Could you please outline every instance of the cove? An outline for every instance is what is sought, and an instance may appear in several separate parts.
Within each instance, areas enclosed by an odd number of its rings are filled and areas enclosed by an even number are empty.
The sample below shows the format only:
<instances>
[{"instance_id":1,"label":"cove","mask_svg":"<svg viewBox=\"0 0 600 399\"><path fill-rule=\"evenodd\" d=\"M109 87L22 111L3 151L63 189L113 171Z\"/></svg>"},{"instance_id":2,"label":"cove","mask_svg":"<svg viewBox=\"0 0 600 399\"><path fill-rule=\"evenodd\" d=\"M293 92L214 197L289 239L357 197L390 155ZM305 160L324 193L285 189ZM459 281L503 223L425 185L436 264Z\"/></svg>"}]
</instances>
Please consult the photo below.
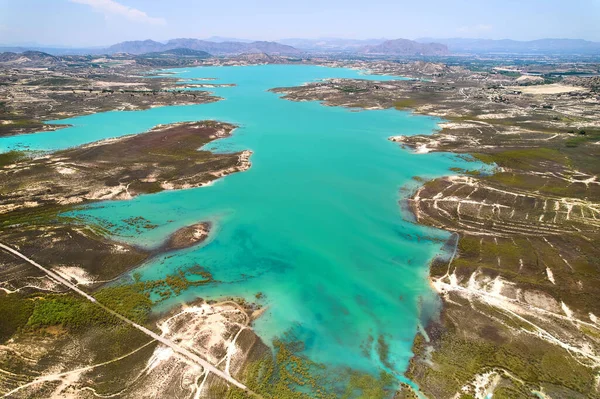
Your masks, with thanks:
<instances>
[{"instance_id":1,"label":"cove","mask_svg":"<svg viewBox=\"0 0 600 399\"><path fill-rule=\"evenodd\" d=\"M203 67L172 71L182 78L215 78L214 83L233 83L237 86L213 90L225 100L209 104L155 108L145 111L109 112L57 121L73 125L61 130L0 139L0 149L57 150L111 137L142 132L158 124L212 119L239 125L230 137L210 143L207 149L224 152L251 149L251 169L225 177L206 187L144 195L128 201L104 202L81 208L74 215L110 224L115 239L148 247L159 245L175 229L201 221L213 221L214 227L210 239L201 246L175 252L151 260L136 270L143 280L159 279L198 264L210 271L218 283L190 289L160 305L160 310L185 301L235 296L262 303L268 310L256 321L255 330L267 344L277 337L304 341L304 354L314 361L372 372L385 370L401 377L411 356L411 346L421 318L435 311L436 297L427 283L428 265L450 235L446 232L416 225L402 216L398 202L400 188L411 184L413 175L430 178L448 174L451 167L473 169L475 165L451 154L415 154L386 139L393 135L429 134L437 128L438 119L392 110L361 111L324 106L316 102L290 102L267 90L274 87L291 86L326 78L399 79L395 77L363 75L357 70L311 66L270 65L246 67ZM124 220L142 216L158 227L138 232ZM389 347L382 359L381 341Z\"/></svg>"}]
</instances>

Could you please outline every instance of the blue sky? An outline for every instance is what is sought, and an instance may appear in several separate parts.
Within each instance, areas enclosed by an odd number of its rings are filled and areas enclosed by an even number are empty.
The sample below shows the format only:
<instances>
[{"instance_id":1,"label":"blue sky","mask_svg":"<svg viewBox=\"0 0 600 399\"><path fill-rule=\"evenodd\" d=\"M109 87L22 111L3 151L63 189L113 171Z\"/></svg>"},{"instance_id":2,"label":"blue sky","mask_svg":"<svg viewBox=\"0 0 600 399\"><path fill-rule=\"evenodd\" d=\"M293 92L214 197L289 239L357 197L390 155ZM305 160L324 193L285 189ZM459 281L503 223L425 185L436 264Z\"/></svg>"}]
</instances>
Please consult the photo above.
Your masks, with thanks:
<instances>
[{"instance_id":1,"label":"blue sky","mask_svg":"<svg viewBox=\"0 0 600 399\"><path fill-rule=\"evenodd\" d=\"M205 38L211 36L221 36L263 40L274 40L293 37L313 38L322 37L371 38L466 37L499 39L504 38L527 40L541 38L579 38L600 41L600 0L423 0L419 1L387 0L302 0L293 2L282 0L9 0L0 0L0 44L33 43L78 46L91 46L111 44L121 41L146 39L163 40L179 37Z\"/></svg>"}]
</instances>

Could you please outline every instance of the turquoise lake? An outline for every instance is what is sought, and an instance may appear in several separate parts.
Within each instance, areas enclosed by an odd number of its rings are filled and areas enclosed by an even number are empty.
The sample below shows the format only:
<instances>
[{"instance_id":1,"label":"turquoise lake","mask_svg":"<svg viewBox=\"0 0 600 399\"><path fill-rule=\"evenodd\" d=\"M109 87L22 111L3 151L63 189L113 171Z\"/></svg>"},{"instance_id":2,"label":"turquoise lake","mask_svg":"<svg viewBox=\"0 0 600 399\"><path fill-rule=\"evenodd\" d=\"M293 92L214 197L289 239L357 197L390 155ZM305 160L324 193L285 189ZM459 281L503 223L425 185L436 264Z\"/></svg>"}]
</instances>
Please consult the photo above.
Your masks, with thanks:
<instances>
[{"instance_id":1,"label":"turquoise lake","mask_svg":"<svg viewBox=\"0 0 600 399\"><path fill-rule=\"evenodd\" d=\"M143 111L107 112L55 122L74 125L66 129L0 139L0 151L19 148L53 150L147 130L158 124L209 119L233 123L239 126L230 137L210 143L208 149L225 152L247 149L253 151L250 170L225 177L206 187L141 196L129 201L102 202L78 210L77 215L114 223L115 239L148 247L159 245L175 229L201 221L213 221L214 229L209 240L200 246L163 255L136 269L144 279L157 279L198 264L209 270L219 283L191 289L159 306L164 307L199 298L242 297L269 307L254 327L266 343L285 335L305 342L305 353L311 360L375 372L383 368L399 376L406 370L419 321L436 312L437 300L427 281L429 261L439 253L449 233L412 224L400 210L400 188L414 183L414 175L429 178L450 174L449 167L473 169L475 165L451 154L415 154L388 140L391 135L431 134L440 120L393 110L355 110L324 106L317 102L292 102L266 90L276 87L291 86L327 78L354 78L389 81L398 77L364 75L355 70L307 66L270 65L246 67L205 67L174 70L180 78L215 78L215 83L233 83L237 86L210 90L225 100L210 104L162 107ZM137 233L122 220L140 215L159 227ZM379 336L389 344L389 368L379 358L377 348ZM259 291L265 295L259 301L254 298Z\"/></svg>"}]
</instances>

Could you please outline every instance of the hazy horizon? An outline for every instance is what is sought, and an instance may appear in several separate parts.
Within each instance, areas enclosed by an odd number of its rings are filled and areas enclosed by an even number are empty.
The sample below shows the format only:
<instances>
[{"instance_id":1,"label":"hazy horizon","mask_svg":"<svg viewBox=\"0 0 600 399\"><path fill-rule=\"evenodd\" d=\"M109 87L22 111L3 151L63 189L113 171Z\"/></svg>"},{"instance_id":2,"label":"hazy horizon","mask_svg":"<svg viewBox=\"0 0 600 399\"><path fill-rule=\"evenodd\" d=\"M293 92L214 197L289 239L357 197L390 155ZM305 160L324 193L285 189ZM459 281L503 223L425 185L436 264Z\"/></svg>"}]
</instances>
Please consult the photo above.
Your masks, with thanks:
<instances>
[{"instance_id":1,"label":"hazy horizon","mask_svg":"<svg viewBox=\"0 0 600 399\"><path fill-rule=\"evenodd\" d=\"M254 40L274 41L292 38L313 39L336 38L361 40L379 38L395 39L442 38L460 38L530 40L552 38L600 41L600 30L596 25L600 17L600 0L574 0L566 7L562 1L554 0L545 1L533 0L525 4L512 0L474 1L458 0L451 3L440 0L431 0L427 4L376 0L367 4L354 0L331 0L325 4L314 0L292 5L270 0L257 0L251 4L237 0L233 0L226 8L213 4L199 4L191 0L173 0L169 2L134 0L56 0L51 3L43 0L25 0L19 2L0 0L0 44L9 45L84 47L101 47L124 41L149 39L160 41L183 37L203 39L215 36Z\"/></svg>"},{"instance_id":2,"label":"hazy horizon","mask_svg":"<svg viewBox=\"0 0 600 399\"><path fill-rule=\"evenodd\" d=\"M106 48L119 43L133 41L140 41L151 40L162 43L166 43L170 40L175 39L196 39L200 40L213 41L217 38L226 39L229 41L242 41L246 42L261 41L266 40L247 38L239 38L215 36L209 37L175 37L163 40L157 40L149 38L143 38L126 40L96 45L71 45L59 43L22 42L20 43L0 42L0 46L15 47L48 48L65 49ZM397 37L378 37L380 38L371 37L367 38L341 37L328 36L330 37L290 37L268 40L265 41L278 42L292 40L335 40L333 39L364 41L375 40L393 40L398 39L421 40L431 39L432 40L451 40L455 39L470 40L478 40L478 38L468 37L446 37L429 38L419 37L415 38ZM518 41L553 40L585 40L593 42L600 43L600 40L598 41L576 38L552 37L540 37L540 38L524 40L515 39L488 39L490 40L513 40Z\"/></svg>"}]
</instances>

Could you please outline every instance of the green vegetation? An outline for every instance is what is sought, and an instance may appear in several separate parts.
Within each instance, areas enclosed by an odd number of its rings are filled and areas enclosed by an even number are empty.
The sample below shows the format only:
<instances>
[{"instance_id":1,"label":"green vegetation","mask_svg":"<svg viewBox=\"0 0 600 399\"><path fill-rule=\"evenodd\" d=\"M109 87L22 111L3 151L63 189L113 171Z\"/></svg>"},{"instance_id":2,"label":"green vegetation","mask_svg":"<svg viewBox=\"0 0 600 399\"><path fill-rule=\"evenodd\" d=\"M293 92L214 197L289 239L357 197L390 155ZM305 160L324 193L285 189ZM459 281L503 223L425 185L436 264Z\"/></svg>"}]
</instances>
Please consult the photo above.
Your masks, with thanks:
<instances>
[{"instance_id":1,"label":"green vegetation","mask_svg":"<svg viewBox=\"0 0 600 399\"><path fill-rule=\"evenodd\" d=\"M137 180L130 184L129 189L136 193L152 194L160 192L164 190L161 185L161 183L157 181L155 182L144 182Z\"/></svg>"},{"instance_id":2,"label":"green vegetation","mask_svg":"<svg viewBox=\"0 0 600 399\"><path fill-rule=\"evenodd\" d=\"M26 153L22 151L16 151L12 150L14 151L10 151L3 153L0 154L0 167L2 167L13 164L26 157Z\"/></svg>"},{"instance_id":3,"label":"green vegetation","mask_svg":"<svg viewBox=\"0 0 600 399\"><path fill-rule=\"evenodd\" d=\"M568 158L558 150L550 148L534 148L530 149L521 149L505 151L491 154L474 153L473 156L480 161L489 164L494 163L501 167L520 168L527 170L535 167L539 162L548 161L563 165L568 164Z\"/></svg>"},{"instance_id":4,"label":"green vegetation","mask_svg":"<svg viewBox=\"0 0 600 399\"><path fill-rule=\"evenodd\" d=\"M479 255L481 251L481 246L478 238L469 236L465 236L460 239L458 243L458 249L461 256L471 257L475 257Z\"/></svg>"},{"instance_id":5,"label":"green vegetation","mask_svg":"<svg viewBox=\"0 0 600 399\"><path fill-rule=\"evenodd\" d=\"M133 217L122 220L125 224L136 229L136 231L140 232L144 230L149 230L154 229L159 226L157 225L152 223L147 219L141 216L137 216L139 217Z\"/></svg>"},{"instance_id":6,"label":"green vegetation","mask_svg":"<svg viewBox=\"0 0 600 399\"><path fill-rule=\"evenodd\" d=\"M350 372L350 381L342 398L347 399L351 398L372 399L385 398L389 396L395 381L391 375L382 372L378 378L371 375L357 372Z\"/></svg>"},{"instance_id":7,"label":"green vegetation","mask_svg":"<svg viewBox=\"0 0 600 399\"><path fill-rule=\"evenodd\" d=\"M246 369L246 382L247 386L267 399L352 399L356 398L373 399L381 399L389 397L393 391L395 380L391 375L383 373L378 376L343 368L328 368L322 364L314 363L299 353L303 348L303 342L290 342L274 341L275 356L265 355L259 360L252 363ZM245 397L241 391L229 393L227 398L237 399Z\"/></svg>"},{"instance_id":8,"label":"green vegetation","mask_svg":"<svg viewBox=\"0 0 600 399\"><path fill-rule=\"evenodd\" d=\"M33 301L23 297L21 294L16 293L14 294L0 294L0 343L3 343L7 340L14 334L26 326L29 319L33 313L34 305Z\"/></svg>"},{"instance_id":9,"label":"green vegetation","mask_svg":"<svg viewBox=\"0 0 600 399\"><path fill-rule=\"evenodd\" d=\"M112 325L118 323L118 319L107 313L102 309L93 303L83 298L69 294L50 294L38 298L34 301L35 305L33 312L27 323L28 327L35 329L51 326L61 326L71 330L80 330L86 326L107 324Z\"/></svg>"},{"instance_id":10,"label":"green vegetation","mask_svg":"<svg viewBox=\"0 0 600 399\"><path fill-rule=\"evenodd\" d=\"M502 374L504 369L517 379L504 380L509 386L501 385L494 397L512 398L519 397L529 397L532 389L553 386L575 393L586 394L593 391L593 380L594 370L579 362L562 349L536 338L533 327L522 320L512 317L495 307L476 302L461 304L460 298L452 297L454 302L446 307L442 327L435 332L443 334L434 340L434 351L427 349L423 339L418 335L413 348L418 357L412 363L408 377L417 381L429 397L449 397L479 374L493 369ZM541 239L517 237L513 238L466 236L461 237L458 243L458 255L451 264L460 279L468 279L473 272L477 271L493 278L498 275L522 287L546 293L584 311L591 306L597 306L593 295L584 295L570 288L569 280L563 280L561 271L565 265L557 249ZM550 283L544 273L540 273L540 265L553 269L559 286ZM445 274L447 263L441 263L430 270L433 277ZM581 332L596 340L600 335L594 328L580 328ZM580 264L573 264L574 280L584 279ZM533 335L515 334L514 330L530 331ZM425 366L422 358L434 363L434 367ZM518 379L522 379L524 383L517 383ZM567 395L557 397L576 397ZM555 243L560 239L554 238Z\"/></svg>"},{"instance_id":11,"label":"green vegetation","mask_svg":"<svg viewBox=\"0 0 600 399\"><path fill-rule=\"evenodd\" d=\"M367 92L368 90L369 89L360 88L352 86L343 86L339 87L336 87L336 89L346 93L350 93Z\"/></svg>"},{"instance_id":12,"label":"green vegetation","mask_svg":"<svg viewBox=\"0 0 600 399\"><path fill-rule=\"evenodd\" d=\"M18 118L12 120L11 123L7 124L7 127L20 128L35 127L40 126L44 124L39 121L31 119L26 119Z\"/></svg>"},{"instance_id":13,"label":"green vegetation","mask_svg":"<svg viewBox=\"0 0 600 399\"><path fill-rule=\"evenodd\" d=\"M67 86L79 85L86 82L80 80L66 77L53 77L51 78L47 78L39 79L26 83L26 85L31 86L60 86L62 87Z\"/></svg>"},{"instance_id":14,"label":"green vegetation","mask_svg":"<svg viewBox=\"0 0 600 399\"><path fill-rule=\"evenodd\" d=\"M396 109L401 110L407 109L414 108L418 105L418 103L416 99L409 98L396 101L393 104Z\"/></svg>"},{"instance_id":15,"label":"green vegetation","mask_svg":"<svg viewBox=\"0 0 600 399\"><path fill-rule=\"evenodd\" d=\"M137 291L135 286L129 285L122 286L118 286L105 288L99 291L95 294L95 298L104 305L120 314L138 323L145 323L151 311L152 303L147 294Z\"/></svg>"},{"instance_id":16,"label":"green vegetation","mask_svg":"<svg viewBox=\"0 0 600 399\"><path fill-rule=\"evenodd\" d=\"M497 73L505 76L517 78L521 76L521 73L517 71L498 70L496 70Z\"/></svg>"},{"instance_id":17,"label":"green vegetation","mask_svg":"<svg viewBox=\"0 0 600 399\"><path fill-rule=\"evenodd\" d=\"M132 289L149 297L153 295L158 297L157 302L165 300L169 298L173 295L177 295L191 287L196 287L216 282L210 272L198 265L167 275L164 279L160 280L141 281L141 277L139 273L135 273L133 276L135 282L131 285Z\"/></svg>"},{"instance_id":18,"label":"green vegetation","mask_svg":"<svg viewBox=\"0 0 600 399\"><path fill-rule=\"evenodd\" d=\"M489 165L494 164L494 159L493 155L489 154L481 153L472 153L471 155L479 161Z\"/></svg>"},{"instance_id":19,"label":"green vegetation","mask_svg":"<svg viewBox=\"0 0 600 399\"><path fill-rule=\"evenodd\" d=\"M581 114L567 112L563 105L576 103L578 97L573 95L564 103L564 94L532 104L530 111L519 115L504 112L534 98L528 94L495 92L491 100L499 105L487 106L476 100L468 104L451 96L427 93L434 110L445 110L449 122L474 122L446 128L442 133L454 136L454 141L440 139L440 150L471 154L481 162L498 167L493 174L481 173L475 176L475 190L471 183L449 189L449 181L442 179L427 182L421 198L435 198L436 194L472 199L474 204L464 201L461 209L453 206L439 206L447 212L428 210L429 204L422 205L421 221L438 226L440 221L448 230L459 231L458 249L449 269L447 259L437 258L431 262L430 276L441 277L448 271L456 276L463 287L475 273L480 284L487 284L486 289L491 291L495 277L510 282L503 286L503 295L513 298L516 290L522 294L537 296L552 306L564 302L580 317L597 312L598 253L596 248L589 248L597 239L594 213L588 203L597 204L599 188L590 182L600 173L598 154L600 131L593 123L591 109ZM466 295L450 290L445 304L441 323L430 326L431 346L416 340L413 349L417 356L411 363L408 377L420 385L426 397L443 398L457 396L466 399L475 397L460 390L478 374L495 369L502 377L494 393L494 398L515 398L534 397L531 391L543 389L550 397L597 397L593 375L599 371L578 362L573 355L537 337L532 325L503 311L500 307L484 306L474 295L467 300ZM559 323L556 327L568 329L584 341L583 333L593 342L600 336L597 329ZM423 100L420 90L415 90L393 105L398 109L417 108ZM487 204L499 204L503 209L492 209L477 206L480 201ZM497 118L482 117L492 111L505 114ZM469 176L467 171L456 168L453 172ZM414 137L413 146L423 141L422 137ZM581 205L563 205L562 201L577 203L580 199ZM519 76L517 72L498 72L510 76ZM545 75L546 83L559 77ZM555 332L549 322L542 327ZM479 69L489 72L494 65Z\"/></svg>"},{"instance_id":20,"label":"green vegetation","mask_svg":"<svg viewBox=\"0 0 600 399\"><path fill-rule=\"evenodd\" d=\"M75 219L67 217L61 214L75 208L71 205L47 205L45 206L32 209L24 208L9 212L0 214L0 229L7 229L18 224L22 230L26 226L38 226L42 225L55 224L58 222L62 222L67 224Z\"/></svg>"},{"instance_id":21,"label":"green vegetation","mask_svg":"<svg viewBox=\"0 0 600 399\"><path fill-rule=\"evenodd\" d=\"M475 375L494 369L507 371L528 383L537 386L543 383L555 384L567 387L578 392L590 392L593 388L594 372L579 363L561 349L534 338L507 342L495 343L491 340L475 336L465 337L453 333L454 329L450 329L451 333L444 333L439 343L431 355L436 368L421 368L419 380L426 383L420 383L426 395L434 397L447 397L453 393L459 391L463 384L471 381ZM521 395L526 395L531 391L523 385L517 387ZM415 377L409 369L408 378ZM478 323L474 322L472 326L475 330ZM434 389L438 393L431 396Z\"/></svg>"},{"instance_id":22,"label":"green vegetation","mask_svg":"<svg viewBox=\"0 0 600 399\"><path fill-rule=\"evenodd\" d=\"M22 132L24 130L32 130L39 129L45 124L38 120L28 118L20 114L17 114L8 109L6 102L0 102L0 122L5 122L0 124L0 136L5 136Z\"/></svg>"},{"instance_id":23,"label":"green vegetation","mask_svg":"<svg viewBox=\"0 0 600 399\"><path fill-rule=\"evenodd\" d=\"M582 332L587 335L593 338L600 340L600 331L596 329L588 327L584 325L583 325L579 327Z\"/></svg>"},{"instance_id":24,"label":"green vegetation","mask_svg":"<svg viewBox=\"0 0 600 399\"><path fill-rule=\"evenodd\" d=\"M393 365L390 363L389 358L389 343L388 343L383 335L379 335L377 342L377 349L378 355L382 363L383 364L387 367L391 369L393 368Z\"/></svg>"},{"instance_id":25,"label":"green vegetation","mask_svg":"<svg viewBox=\"0 0 600 399\"><path fill-rule=\"evenodd\" d=\"M84 298L70 294L48 294L33 300L34 305L32 313L27 322L27 326L34 329L59 325L70 330L77 330L94 325L118 325L120 321L95 304ZM101 303L122 315L138 323L145 323L150 312L152 303L147 295L139 292L132 286L116 286L102 289L95 294L96 299Z\"/></svg>"},{"instance_id":26,"label":"green vegetation","mask_svg":"<svg viewBox=\"0 0 600 399\"><path fill-rule=\"evenodd\" d=\"M0 295L0 317L2 321L0 328L0 342L4 342L16 333L24 328L31 330L37 330L52 326L60 326L72 332L81 331L85 328L92 326L117 326L121 324L120 320L86 299L74 294L57 294L51 293L29 297L18 294ZM196 280L189 280L184 271L168 276L162 280L143 282L138 279L132 284L114 286L101 289L94 294L98 302L139 324L147 322L153 303L151 299L151 294L157 294L160 301L170 297L173 293L178 294L191 286L198 286L214 281L210 273L197 266L186 270L190 276L195 276Z\"/></svg>"},{"instance_id":27,"label":"green vegetation","mask_svg":"<svg viewBox=\"0 0 600 399\"><path fill-rule=\"evenodd\" d=\"M594 129L587 129L585 130L580 130L576 136L570 138L565 141L565 146L569 148L575 148L587 143L596 142L600 140L600 130Z\"/></svg>"}]
</instances>

